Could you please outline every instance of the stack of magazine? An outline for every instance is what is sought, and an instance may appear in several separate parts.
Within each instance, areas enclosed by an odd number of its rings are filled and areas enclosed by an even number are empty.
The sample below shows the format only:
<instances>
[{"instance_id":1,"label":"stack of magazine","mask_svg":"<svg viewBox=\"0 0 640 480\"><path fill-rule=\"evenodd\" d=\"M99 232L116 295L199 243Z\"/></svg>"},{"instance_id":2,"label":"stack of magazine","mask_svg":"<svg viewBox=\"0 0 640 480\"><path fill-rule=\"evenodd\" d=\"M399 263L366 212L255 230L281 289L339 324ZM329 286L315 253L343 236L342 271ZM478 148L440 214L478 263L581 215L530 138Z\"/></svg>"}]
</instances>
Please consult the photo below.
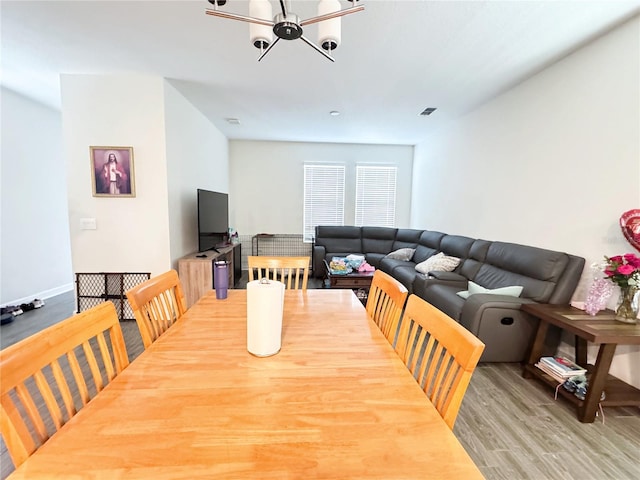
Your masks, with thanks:
<instances>
[{"instance_id":1,"label":"stack of magazine","mask_svg":"<svg viewBox=\"0 0 640 480\"><path fill-rule=\"evenodd\" d=\"M535 364L539 369L546 373L557 381L563 383L570 378L576 376L586 374L586 369L565 357L557 356L552 357L541 357L539 362Z\"/></svg>"}]
</instances>

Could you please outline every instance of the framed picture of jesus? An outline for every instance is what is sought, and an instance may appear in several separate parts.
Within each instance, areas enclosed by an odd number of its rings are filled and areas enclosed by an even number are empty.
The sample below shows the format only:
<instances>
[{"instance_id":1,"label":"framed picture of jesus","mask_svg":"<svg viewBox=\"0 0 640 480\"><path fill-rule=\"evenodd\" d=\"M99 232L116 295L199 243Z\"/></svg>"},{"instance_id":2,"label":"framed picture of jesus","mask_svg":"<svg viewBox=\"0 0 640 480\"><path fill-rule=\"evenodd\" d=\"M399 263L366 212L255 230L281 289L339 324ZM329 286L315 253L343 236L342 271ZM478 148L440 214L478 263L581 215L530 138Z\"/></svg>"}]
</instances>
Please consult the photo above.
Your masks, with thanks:
<instances>
[{"instance_id":1,"label":"framed picture of jesus","mask_svg":"<svg viewBox=\"0 0 640 480\"><path fill-rule=\"evenodd\" d=\"M133 147L113 147L91 146L90 149L93 195L95 197L135 197L134 171L133 158Z\"/></svg>"}]
</instances>

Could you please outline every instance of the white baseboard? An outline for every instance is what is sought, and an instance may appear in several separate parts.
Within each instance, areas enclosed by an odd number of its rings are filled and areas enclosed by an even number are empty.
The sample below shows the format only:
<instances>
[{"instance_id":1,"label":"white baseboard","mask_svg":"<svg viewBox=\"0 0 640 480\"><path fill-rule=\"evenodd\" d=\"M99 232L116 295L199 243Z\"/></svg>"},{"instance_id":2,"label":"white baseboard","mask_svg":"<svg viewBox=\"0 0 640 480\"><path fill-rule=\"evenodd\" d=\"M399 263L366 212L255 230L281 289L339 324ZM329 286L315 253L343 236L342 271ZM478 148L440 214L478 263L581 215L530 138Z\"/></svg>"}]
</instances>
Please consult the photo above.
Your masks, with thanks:
<instances>
[{"instance_id":1,"label":"white baseboard","mask_svg":"<svg viewBox=\"0 0 640 480\"><path fill-rule=\"evenodd\" d=\"M35 293L28 296L20 298L6 302L3 302L3 305L19 305L23 303L27 303L32 302L35 298L43 300L49 298L74 290L74 283L69 283L55 288Z\"/></svg>"}]
</instances>

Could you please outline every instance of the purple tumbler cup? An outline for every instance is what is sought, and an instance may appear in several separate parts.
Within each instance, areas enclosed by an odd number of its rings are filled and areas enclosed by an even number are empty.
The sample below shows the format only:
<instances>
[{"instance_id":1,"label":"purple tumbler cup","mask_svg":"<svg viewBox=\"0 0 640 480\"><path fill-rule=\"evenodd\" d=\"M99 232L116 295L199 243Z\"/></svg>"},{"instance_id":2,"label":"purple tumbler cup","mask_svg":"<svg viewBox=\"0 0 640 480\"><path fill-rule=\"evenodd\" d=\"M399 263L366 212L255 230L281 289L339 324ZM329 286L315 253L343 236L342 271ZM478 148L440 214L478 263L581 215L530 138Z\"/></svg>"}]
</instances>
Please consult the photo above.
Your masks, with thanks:
<instances>
[{"instance_id":1,"label":"purple tumbler cup","mask_svg":"<svg viewBox=\"0 0 640 480\"><path fill-rule=\"evenodd\" d=\"M228 262L224 261L214 261L214 286L216 293L216 299L226 299L227 297L228 281Z\"/></svg>"}]
</instances>

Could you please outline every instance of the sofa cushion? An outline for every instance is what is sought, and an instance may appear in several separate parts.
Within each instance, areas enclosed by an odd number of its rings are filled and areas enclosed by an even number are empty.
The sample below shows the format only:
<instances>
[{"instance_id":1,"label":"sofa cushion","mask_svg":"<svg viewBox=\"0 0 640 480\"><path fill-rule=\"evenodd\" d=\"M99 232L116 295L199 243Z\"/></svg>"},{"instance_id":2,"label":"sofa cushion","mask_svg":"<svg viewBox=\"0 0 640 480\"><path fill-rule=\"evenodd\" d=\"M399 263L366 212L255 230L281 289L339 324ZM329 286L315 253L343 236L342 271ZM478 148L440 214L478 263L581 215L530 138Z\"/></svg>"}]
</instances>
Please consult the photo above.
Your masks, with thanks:
<instances>
[{"instance_id":1,"label":"sofa cushion","mask_svg":"<svg viewBox=\"0 0 640 480\"><path fill-rule=\"evenodd\" d=\"M416 264L422 262L438 252L440 248L440 241L445 235L443 232L425 231L421 235L413 259Z\"/></svg>"},{"instance_id":2,"label":"sofa cushion","mask_svg":"<svg viewBox=\"0 0 640 480\"><path fill-rule=\"evenodd\" d=\"M469 290L457 292L457 295L465 299L466 299L471 295L485 293L483 294L503 295L519 297L522 292L523 288L522 286L512 286L502 287L494 289L488 289L477 284L469 280L468 289Z\"/></svg>"},{"instance_id":3,"label":"sofa cushion","mask_svg":"<svg viewBox=\"0 0 640 480\"><path fill-rule=\"evenodd\" d=\"M408 229L398 229L396 235L393 246L389 251L398 250L396 249L409 247L410 248L416 248L418 244L420 237L424 230Z\"/></svg>"},{"instance_id":4,"label":"sofa cushion","mask_svg":"<svg viewBox=\"0 0 640 480\"><path fill-rule=\"evenodd\" d=\"M336 255L340 252L353 253L357 253L362 251L361 233L361 227L345 226L317 226L315 244L320 246L324 246L327 253L331 253Z\"/></svg>"},{"instance_id":5,"label":"sofa cushion","mask_svg":"<svg viewBox=\"0 0 640 480\"><path fill-rule=\"evenodd\" d=\"M455 235L445 235L440 242L439 250L449 256L461 258L468 258L470 250L474 243L475 239L463 236Z\"/></svg>"},{"instance_id":6,"label":"sofa cushion","mask_svg":"<svg viewBox=\"0 0 640 480\"><path fill-rule=\"evenodd\" d=\"M474 278L477 274L482 264L485 260L487 252L492 242L480 239L476 239L470 249L468 257L464 258L458 270L459 273L467 278Z\"/></svg>"},{"instance_id":7,"label":"sofa cushion","mask_svg":"<svg viewBox=\"0 0 640 480\"><path fill-rule=\"evenodd\" d=\"M366 253L366 261L371 265L376 268L379 268L381 260L387 255L384 253Z\"/></svg>"},{"instance_id":8,"label":"sofa cushion","mask_svg":"<svg viewBox=\"0 0 640 480\"><path fill-rule=\"evenodd\" d=\"M382 253L386 254L394 250L393 245L397 229L386 227L366 227L361 227L362 243L362 251L369 253Z\"/></svg>"},{"instance_id":9,"label":"sofa cushion","mask_svg":"<svg viewBox=\"0 0 640 480\"><path fill-rule=\"evenodd\" d=\"M541 303L547 303L569 260L568 254L523 245L499 242L492 242L487 252L486 258L475 276L469 279L476 283L492 289L506 286L519 285L523 286L522 297L531 299Z\"/></svg>"},{"instance_id":10,"label":"sofa cushion","mask_svg":"<svg viewBox=\"0 0 640 480\"><path fill-rule=\"evenodd\" d=\"M392 259L405 261L409 261L412 259L415 249L411 248L402 248L389 253L387 257Z\"/></svg>"},{"instance_id":11,"label":"sofa cushion","mask_svg":"<svg viewBox=\"0 0 640 480\"><path fill-rule=\"evenodd\" d=\"M409 293L410 294L414 293L413 289L413 285L416 278L419 274L415 269L414 264L410 262L403 262L403 264L397 266L393 269L392 276L406 287Z\"/></svg>"},{"instance_id":12,"label":"sofa cushion","mask_svg":"<svg viewBox=\"0 0 640 480\"><path fill-rule=\"evenodd\" d=\"M456 294L460 289L460 287L440 284L432 284L423 293L423 298L428 302L457 321L459 321L465 300Z\"/></svg>"},{"instance_id":13,"label":"sofa cushion","mask_svg":"<svg viewBox=\"0 0 640 480\"><path fill-rule=\"evenodd\" d=\"M416 270L421 273L426 274L430 272L440 271L451 272L460 264L460 258L448 256L441 252L414 266Z\"/></svg>"},{"instance_id":14,"label":"sofa cushion","mask_svg":"<svg viewBox=\"0 0 640 480\"><path fill-rule=\"evenodd\" d=\"M406 266L408 262L401 260L393 259L386 256L380 261L380 269L387 273L392 274L395 268L399 266ZM412 268L415 266L415 263L409 262Z\"/></svg>"}]
</instances>

